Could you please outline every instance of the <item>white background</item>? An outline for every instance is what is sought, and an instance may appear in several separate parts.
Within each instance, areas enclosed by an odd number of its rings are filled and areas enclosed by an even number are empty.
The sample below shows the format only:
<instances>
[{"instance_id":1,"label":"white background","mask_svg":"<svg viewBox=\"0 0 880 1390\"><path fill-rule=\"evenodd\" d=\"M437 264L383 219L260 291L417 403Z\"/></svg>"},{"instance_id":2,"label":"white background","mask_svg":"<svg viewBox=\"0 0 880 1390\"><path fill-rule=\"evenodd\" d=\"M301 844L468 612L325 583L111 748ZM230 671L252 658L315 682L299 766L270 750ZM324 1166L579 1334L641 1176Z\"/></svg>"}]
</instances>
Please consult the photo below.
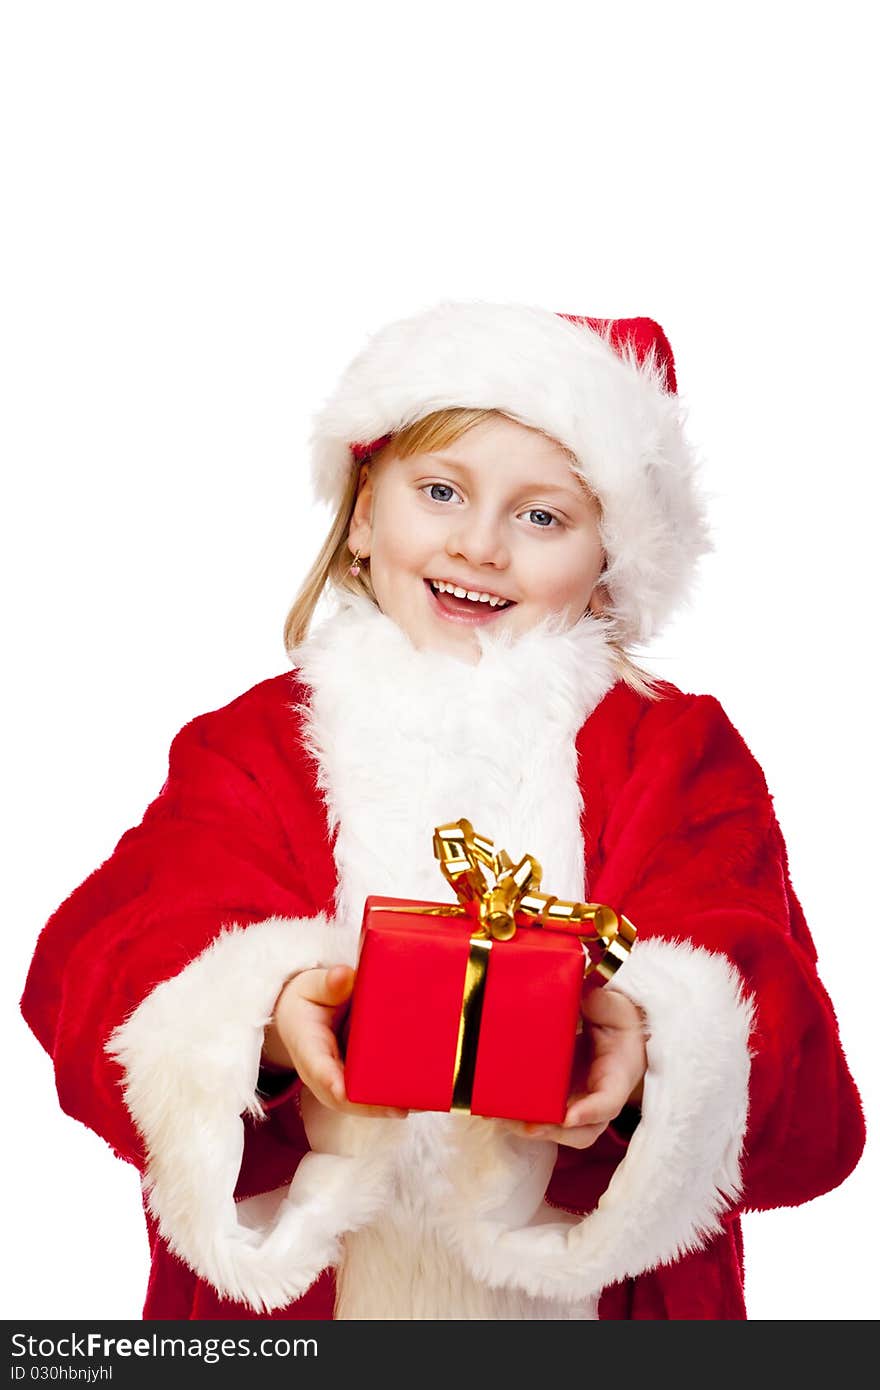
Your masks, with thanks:
<instances>
[{"instance_id":1,"label":"white background","mask_svg":"<svg viewBox=\"0 0 880 1390\"><path fill-rule=\"evenodd\" d=\"M686 689L715 693L765 768L848 1057L870 1116L876 1113L876 812L877 322L873 72L867 5L488 3L401 4L27 3L5 5L0 36L3 149L2 354L6 640L4 1067L5 1317L139 1317L149 1262L136 1173L57 1106L50 1063L17 1013L35 937L52 911L107 855L163 784L170 740L184 722L286 667L282 620L327 526L308 498L305 451L310 418L369 331L444 297L510 299L593 316L653 315L670 333L693 438L705 456L716 544L694 605L641 659ZM753 1319L874 1318L876 1160L869 1153L842 1188L808 1205L746 1218L748 1298Z\"/></svg>"}]
</instances>

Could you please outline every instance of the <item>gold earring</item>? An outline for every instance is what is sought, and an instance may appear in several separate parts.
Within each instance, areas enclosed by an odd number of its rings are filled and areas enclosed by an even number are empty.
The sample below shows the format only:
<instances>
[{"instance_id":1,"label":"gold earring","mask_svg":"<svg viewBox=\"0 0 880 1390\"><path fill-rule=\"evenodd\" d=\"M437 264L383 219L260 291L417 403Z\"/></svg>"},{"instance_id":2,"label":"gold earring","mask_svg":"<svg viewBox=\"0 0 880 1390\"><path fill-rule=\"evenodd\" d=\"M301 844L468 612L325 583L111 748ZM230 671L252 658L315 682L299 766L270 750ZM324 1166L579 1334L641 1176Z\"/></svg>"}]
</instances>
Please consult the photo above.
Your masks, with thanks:
<instances>
[{"instance_id":1,"label":"gold earring","mask_svg":"<svg viewBox=\"0 0 880 1390\"><path fill-rule=\"evenodd\" d=\"M356 553L352 564L349 571L354 576L359 575L361 567L359 563L360 552L359 548Z\"/></svg>"}]
</instances>

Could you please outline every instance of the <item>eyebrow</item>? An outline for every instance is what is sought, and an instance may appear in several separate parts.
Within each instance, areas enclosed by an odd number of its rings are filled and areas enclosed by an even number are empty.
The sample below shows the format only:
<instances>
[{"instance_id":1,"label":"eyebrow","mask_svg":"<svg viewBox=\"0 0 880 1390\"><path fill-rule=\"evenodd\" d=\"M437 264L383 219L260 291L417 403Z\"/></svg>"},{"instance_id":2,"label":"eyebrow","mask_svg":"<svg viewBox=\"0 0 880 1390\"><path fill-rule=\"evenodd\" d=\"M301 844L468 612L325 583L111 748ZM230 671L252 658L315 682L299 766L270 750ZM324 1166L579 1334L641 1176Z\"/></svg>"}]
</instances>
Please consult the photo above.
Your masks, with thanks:
<instances>
[{"instance_id":1,"label":"eyebrow","mask_svg":"<svg viewBox=\"0 0 880 1390\"><path fill-rule=\"evenodd\" d=\"M585 503L589 500L589 494L585 488L581 490L554 484L539 482L529 482L520 487L517 492L535 491ZM472 477L472 470L465 464L439 451L421 453L411 456L409 463L414 466L421 460L434 459L468 477Z\"/></svg>"}]
</instances>

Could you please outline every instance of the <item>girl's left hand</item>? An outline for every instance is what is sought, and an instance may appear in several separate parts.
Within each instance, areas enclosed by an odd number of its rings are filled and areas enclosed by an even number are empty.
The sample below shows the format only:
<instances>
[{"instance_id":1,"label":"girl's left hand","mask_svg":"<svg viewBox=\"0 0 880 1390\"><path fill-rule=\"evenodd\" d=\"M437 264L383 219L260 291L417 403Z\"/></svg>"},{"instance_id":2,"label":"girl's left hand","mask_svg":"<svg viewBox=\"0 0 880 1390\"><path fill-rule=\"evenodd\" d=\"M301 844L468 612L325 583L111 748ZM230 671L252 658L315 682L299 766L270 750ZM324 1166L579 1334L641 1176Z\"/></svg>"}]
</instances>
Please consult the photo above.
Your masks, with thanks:
<instances>
[{"instance_id":1,"label":"girl's left hand","mask_svg":"<svg viewBox=\"0 0 880 1390\"><path fill-rule=\"evenodd\" d=\"M590 1147L627 1103L641 1105L643 1080L647 1067L643 1013L624 995L615 989L591 988L581 1005L585 1028L577 1041L570 1099L562 1125L546 1125L508 1122L515 1132L529 1138L539 1138L577 1149Z\"/></svg>"}]
</instances>

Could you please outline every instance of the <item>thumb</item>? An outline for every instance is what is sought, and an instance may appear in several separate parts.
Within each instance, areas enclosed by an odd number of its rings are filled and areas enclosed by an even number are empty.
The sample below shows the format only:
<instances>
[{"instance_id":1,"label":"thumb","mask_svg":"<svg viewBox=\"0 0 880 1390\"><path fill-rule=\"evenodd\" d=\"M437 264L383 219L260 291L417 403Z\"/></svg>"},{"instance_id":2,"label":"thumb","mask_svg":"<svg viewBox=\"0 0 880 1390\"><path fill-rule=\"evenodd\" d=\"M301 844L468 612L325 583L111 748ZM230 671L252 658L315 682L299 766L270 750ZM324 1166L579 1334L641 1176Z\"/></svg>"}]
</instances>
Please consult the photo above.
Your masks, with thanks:
<instances>
[{"instance_id":1,"label":"thumb","mask_svg":"<svg viewBox=\"0 0 880 1390\"><path fill-rule=\"evenodd\" d=\"M309 981L307 996L312 1002L325 1006L334 1007L344 1003L349 997L353 988L355 971L347 965L336 965L328 968L311 972L312 977Z\"/></svg>"},{"instance_id":2,"label":"thumb","mask_svg":"<svg viewBox=\"0 0 880 1390\"><path fill-rule=\"evenodd\" d=\"M615 1028L640 1027L642 1023L642 1016L638 1008L627 996L612 988L593 988L587 992L582 1000L581 1011L585 1020L600 1027Z\"/></svg>"}]
</instances>

